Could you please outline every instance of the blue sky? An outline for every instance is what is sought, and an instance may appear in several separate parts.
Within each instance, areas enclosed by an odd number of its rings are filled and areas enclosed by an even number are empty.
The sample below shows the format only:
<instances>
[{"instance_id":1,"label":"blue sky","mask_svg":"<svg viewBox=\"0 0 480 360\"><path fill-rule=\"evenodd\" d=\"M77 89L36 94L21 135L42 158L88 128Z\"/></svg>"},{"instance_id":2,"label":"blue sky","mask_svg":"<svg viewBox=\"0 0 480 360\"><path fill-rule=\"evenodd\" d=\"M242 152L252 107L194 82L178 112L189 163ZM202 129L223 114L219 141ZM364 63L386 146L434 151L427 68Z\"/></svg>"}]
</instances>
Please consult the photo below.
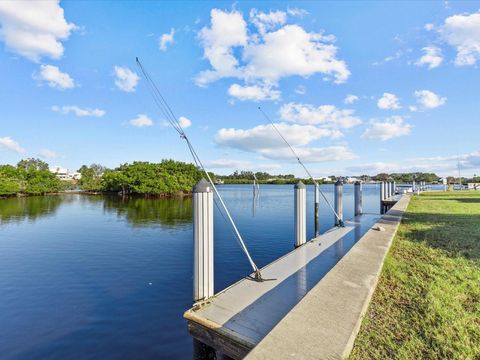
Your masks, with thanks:
<instances>
[{"instance_id":1,"label":"blue sky","mask_svg":"<svg viewBox=\"0 0 480 360\"><path fill-rule=\"evenodd\" d=\"M156 108L134 59L137 55L150 72L181 122L203 161L216 173L229 173L237 169L304 175L281 140L258 111L258 105L272 118L316 176L335 174L374 174L384 171L432 171L444 175L456 175L459 161L463 177L480 173L480 91L480 2L378 2L343 1L339 2L179 2L30 2L1 1L0 6L0 163L15 163L24 157L40 157L49 163L75 170L83 164L98 163L111 167L136 160L159 161L164 158L191 161L186 146Z\"/></svg>"}]
</instances>

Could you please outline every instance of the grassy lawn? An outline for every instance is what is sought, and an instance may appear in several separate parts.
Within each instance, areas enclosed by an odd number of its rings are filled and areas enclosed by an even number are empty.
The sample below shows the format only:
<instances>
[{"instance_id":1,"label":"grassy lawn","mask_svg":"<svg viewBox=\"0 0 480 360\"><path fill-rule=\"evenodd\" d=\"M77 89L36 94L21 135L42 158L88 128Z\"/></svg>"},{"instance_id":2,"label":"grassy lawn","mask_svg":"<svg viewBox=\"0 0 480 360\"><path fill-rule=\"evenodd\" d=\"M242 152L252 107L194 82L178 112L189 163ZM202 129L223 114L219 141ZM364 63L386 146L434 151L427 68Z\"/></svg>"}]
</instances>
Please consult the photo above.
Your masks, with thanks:
<instances>
[{"instance_id":1,"label":"grassy lawn","mask_svg":"<svg viewBox=\"0 0 480 360\"><path fill-rule=\"evenodd\" d=\"M350 359L480 359L480 192L467 192L437 192L427 193L412 198L385 262L382 274L352 351Z\"/></svg>"}]
</instances>

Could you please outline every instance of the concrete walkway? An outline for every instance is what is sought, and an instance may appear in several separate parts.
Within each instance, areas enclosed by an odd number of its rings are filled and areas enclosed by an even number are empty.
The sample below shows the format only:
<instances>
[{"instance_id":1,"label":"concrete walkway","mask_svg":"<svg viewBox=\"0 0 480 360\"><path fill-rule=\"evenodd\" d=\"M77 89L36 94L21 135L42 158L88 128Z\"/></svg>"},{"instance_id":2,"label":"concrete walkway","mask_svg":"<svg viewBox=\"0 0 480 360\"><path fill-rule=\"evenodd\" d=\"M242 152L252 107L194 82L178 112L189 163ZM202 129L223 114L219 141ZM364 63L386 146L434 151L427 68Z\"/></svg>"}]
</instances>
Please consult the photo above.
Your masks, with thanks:
<instances>
[{"instance_id":1,"label":"concrete walkway","mask_svg":"<svg viewBox=\"0 0 480 360\"><path fill-rule=\"evenodd\" d=\"M370 230L363 237L338 263L271 331L248 355L245 359L342 359L348 356L352 348L362 320L374 291L387 253L397 230L398 226L410 200L410 196L406 195ZM375 230L379 225L382 230Z\"/></svg>"}]
</instances>

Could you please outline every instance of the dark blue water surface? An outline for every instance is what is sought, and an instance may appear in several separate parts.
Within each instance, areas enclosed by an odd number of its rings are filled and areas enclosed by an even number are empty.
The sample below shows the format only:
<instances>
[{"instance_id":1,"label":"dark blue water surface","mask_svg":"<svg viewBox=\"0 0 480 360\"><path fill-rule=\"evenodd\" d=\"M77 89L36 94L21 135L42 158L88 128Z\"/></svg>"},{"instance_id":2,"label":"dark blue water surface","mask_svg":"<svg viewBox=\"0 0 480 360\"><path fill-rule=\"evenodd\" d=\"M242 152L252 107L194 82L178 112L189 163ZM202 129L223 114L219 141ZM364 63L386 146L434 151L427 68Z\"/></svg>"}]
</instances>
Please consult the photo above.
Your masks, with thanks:
<instances>
[{"instance_id":1,"label":"dark blue water surface","mask_svg":"<svg viewBox=\"0 0 480 360\"><path fill-rule=\"evenodd\" d=\"M61 195L57 196L0 199L0 359L192 359L192 344L182 314L192 303L192 250L191 198L177 199L134 199L80 195ZM219 188L254 259L260 267L293 250L293 185L262 185L257 203L253 206L252 185L224 185ZM251 270L228 225L217 210L215 217L215 289L219 291L248 274ZM364 185L364 212L379 213L379 186ZM333 226L334 216L322 198L320 205L321 233ZM307 235L313 238L313 187L307 187ZM353 216L353 184L344 187L344 214L347 219ZM322 190L333 203L333 185L322 185Z\"/></svg>"}]
</instances>

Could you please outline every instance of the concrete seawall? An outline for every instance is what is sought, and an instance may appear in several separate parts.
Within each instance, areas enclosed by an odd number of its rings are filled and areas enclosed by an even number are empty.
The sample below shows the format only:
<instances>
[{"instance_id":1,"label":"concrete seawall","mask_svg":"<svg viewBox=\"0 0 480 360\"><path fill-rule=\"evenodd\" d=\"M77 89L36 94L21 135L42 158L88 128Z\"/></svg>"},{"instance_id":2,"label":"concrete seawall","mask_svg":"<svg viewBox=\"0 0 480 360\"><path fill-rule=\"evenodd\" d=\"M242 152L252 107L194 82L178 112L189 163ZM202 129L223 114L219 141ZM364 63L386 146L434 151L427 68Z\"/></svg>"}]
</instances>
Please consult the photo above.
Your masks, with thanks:
<instances>
[{"instance_id":1,"label":"concrete seawall","mask_svg":"<svg viewBox=\"0 0 480 360\"><path fill-rule=\"evenodd\" d=\"M248 355L245 359L343 359L349 355L379 278L385 257L390 247L399 225L410 200L410 196L405 195L384 215L339 262L259 343Z\"/></svg>"}]
</instances>

